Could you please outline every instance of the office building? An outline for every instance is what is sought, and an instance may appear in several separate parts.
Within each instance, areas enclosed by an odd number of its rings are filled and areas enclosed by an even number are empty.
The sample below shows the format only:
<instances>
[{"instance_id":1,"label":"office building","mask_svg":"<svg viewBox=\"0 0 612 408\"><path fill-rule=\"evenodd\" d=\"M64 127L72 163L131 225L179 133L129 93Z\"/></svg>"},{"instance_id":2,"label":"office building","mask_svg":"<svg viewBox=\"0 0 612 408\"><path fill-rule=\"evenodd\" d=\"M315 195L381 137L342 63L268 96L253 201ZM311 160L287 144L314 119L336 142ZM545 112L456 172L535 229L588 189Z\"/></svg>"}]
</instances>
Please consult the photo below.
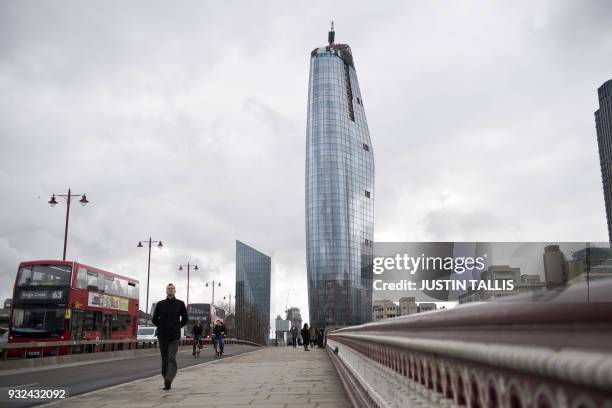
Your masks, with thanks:
<instances>
[{"instance_id":1,"label":"office building","mask_svg":"<svg viewBox=\"0 0 612 408\"><path fill-rule=\"evenodd\" d=\"M608 231L608 239L612 243L612 80L607 80L598 90L599 108L595 113L595 117L597 137L599 152L603 189Z\"/></svg>"},{"instance_id":2,"label":"office building","mask_svg":"<svg viewBox=\"0 0 612 408\"><path fill-rule=\"evenodd\" d=\"M415 297L401 297L399 303L398 314L403 316L413 314L419 312Z\"/></svg>"},{"instance_id":3,"label":"office building","mask_svg":"<svg viewBox=\"0 0 612 408\"><path fill-rule=\"evenodd\" d=\"M546 287L551 288L564 285L568 282L569 271L568 270L568 263L564 254L560 249L559 245L547 245L543 257Z\"/></svg>"},{"instance_id":4,"label":"office building","mask_svg":"<svg viewBox=\"0 0 612 408\"><path fill-rule=\"evenodd\" d=\"M358 83L352 51L348 45L335 43L335 33L332 25L327 44L311 51L308 102L306 158L306 226L308 291L310 324L318 328L328 326L333 327L350 326L370 321L372 312L372 265L374 222L374 156L364 109L364 101Z\"/></svg>"},{"instance_id":5,"label":"office building","mask_svg":"<svg viewBox=\"0 0 612 408\"><path fill-rule=\"evenodd\" d=\"M372 321L377 321L389 318L393 318L399 315L398 306L393 302L389 300L378 300L373 302L372 309Z\"/></svg>"},{"instance_id":6,"label":"office building","mask_svg":"<svg viewBox=\"0 0 612 408\"><path fill-rule=\"evenodd\" d=\"M303 325L301 316L300 309L296 307L291 307L287 310L286 315L286 320L290 321L291 323L291 327L295 326L296 328L301 329Z\"/></svg>"},{"instance_id":7,"label":"office building","mask_svg":"<svg viewBox=\"0 0 612 408\"><path fill-rule=\"evenodd\" d=\"M278 345L286 344L288 333L291 327L291 321L283 319L280 315L277 315L275 322L275 337Z\"/></svg>"},{"instance_id":8,"label":"office building","mask_svg":"<svg viewBox=\"0 0 612 408\"><path fill-rule=\"evenodd\" d=\"M236 313L235 320L236 330L238 338L255 342L261 344L267 344L270 331L270 299L271 277L271 258L257 250L237 240L236 245L236 288L235 305Z\"/></svg>"}]
</instances>

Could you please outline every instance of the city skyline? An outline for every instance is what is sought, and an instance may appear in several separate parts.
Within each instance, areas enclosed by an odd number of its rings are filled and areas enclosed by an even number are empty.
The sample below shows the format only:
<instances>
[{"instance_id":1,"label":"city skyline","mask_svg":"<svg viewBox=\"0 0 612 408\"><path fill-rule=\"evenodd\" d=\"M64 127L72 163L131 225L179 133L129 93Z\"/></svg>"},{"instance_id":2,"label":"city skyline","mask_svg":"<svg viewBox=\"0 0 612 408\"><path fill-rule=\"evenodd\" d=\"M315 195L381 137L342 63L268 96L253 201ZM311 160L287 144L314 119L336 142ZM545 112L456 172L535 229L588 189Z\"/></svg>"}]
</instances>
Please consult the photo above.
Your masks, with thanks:
<instances>
[{"instance_id":1,"label":"city skyline","mask_svg":"<svg viewBox=\"0 0 612 408\"><path fill-rule=\"evenodd\" d=\"M359 78L375 139L377 172L375 241L539 241L601 241L608 240L593 112L598 108L597 88L612 77L610 9L606 2L542 3L437 5L392 3L384 8L345 3L295 6L291 11L276 4L209 7L195 2L185 9L105 4L93 12L83 5L4 3L0 6L0 139L2 143L0 175L4 211L0 215L0 280L5 283L0 298L9 298L19 261L35 259L61 259L65 208L62 200L53 210L46 204L52 193L65 192L68 187L86 194L91 202L85 209L72 205L67 257L140 280L143 295L148 255L135 244L151 235L164 242L165 250L152 249L150 303L163 297L165 284L175 282L178 298L186 299L186 274L176 270L187 256L200 266L200 273L191 275L190 302L210 302L211 292L203 283L214 279L222 282L217 299L234 292L234 240L239 237L272 257L271 319L284 310L287 291L308 322L304 221L304 172L308 53L335 19L339 42L349 42L359 59ZM227 30L227 16L232 16L231 29Z\"/></svg>"}]
</instances>

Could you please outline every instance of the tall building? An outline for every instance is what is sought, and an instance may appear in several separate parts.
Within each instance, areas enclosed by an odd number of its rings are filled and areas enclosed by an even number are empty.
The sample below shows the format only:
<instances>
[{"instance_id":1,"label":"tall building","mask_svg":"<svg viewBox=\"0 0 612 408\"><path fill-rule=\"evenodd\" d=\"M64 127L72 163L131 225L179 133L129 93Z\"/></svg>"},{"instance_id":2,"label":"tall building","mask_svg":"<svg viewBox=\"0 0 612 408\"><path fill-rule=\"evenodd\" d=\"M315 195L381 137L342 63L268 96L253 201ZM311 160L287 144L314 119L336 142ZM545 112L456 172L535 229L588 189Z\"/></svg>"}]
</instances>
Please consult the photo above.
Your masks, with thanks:
<instances>
[{"instance_id":1,"label":"tall building","mask_svg":"<svg viewBox=\"0 0 612 408\"><path fill-rule=\"evenodd\" d=\"M302 327L302 319L300 311L300 309L296 307L291 307L287 310L286 319L286 320L291 321L291 326L295 326L296 328L301 329Z\"/></svg>"},{"instance_id":2,"label":"tall building","mask_svg":"<svg viewBox=\"0 0 612 408\"><path fill-rule=\"evenodd\" d=\"M237 240L236 245L236 287L235 306L236 314L235 318L236 332L238 338L255 342L262 344L266 344L269 337L270 323L270 298L271 276L271 258L251 247Z\"/></svg>"},{"instance_id":3,"label":"tall building","mask_svg":"<svg viewBox=\"0 0 612 408\"><path fill-rule=\"evenodd\" d=\"M549 245L545 247L545 251L543 257L546 286L550 288L565 285L568 280L568 263L564 254L560 249L559 245Z\"/></svg>"},{"instance_id":4,"label":"tall building","mask_svg":"<svg viewBox=\"0 0 612 408\"><path fill-rule=\"evenodd\" d=\"M353 58L350 47L345 44L335 44L333 25L326 45L311 51L307 125L306 182L306 222L308 287L310 324L316 327L354 325L370 321L372 310L372 266L374 219L374 157Z\"/></svg>"},{"instance_id":5,"label":"tall building","mask_svg":"<svg viewBox=\"0 0 612 408\"><path fill-rule=\"evenodd\" d=\"M595 113L595 118L599 151L605 205L607 221L609 242L612 242L612 80L607 80L598 90L599 108Z\"/></svg>"},{"instance_id":6,"label":"tall building","mask_svg":"<svg viewBox=\"0 0 612 408\"><path fill-rule=\"evenodd\" d=\"M291 321L283 319L280 315L277 315L275 322L275 338L278 344L286 344L287 334L291 328Z\"/></svg>"}]
</instances>

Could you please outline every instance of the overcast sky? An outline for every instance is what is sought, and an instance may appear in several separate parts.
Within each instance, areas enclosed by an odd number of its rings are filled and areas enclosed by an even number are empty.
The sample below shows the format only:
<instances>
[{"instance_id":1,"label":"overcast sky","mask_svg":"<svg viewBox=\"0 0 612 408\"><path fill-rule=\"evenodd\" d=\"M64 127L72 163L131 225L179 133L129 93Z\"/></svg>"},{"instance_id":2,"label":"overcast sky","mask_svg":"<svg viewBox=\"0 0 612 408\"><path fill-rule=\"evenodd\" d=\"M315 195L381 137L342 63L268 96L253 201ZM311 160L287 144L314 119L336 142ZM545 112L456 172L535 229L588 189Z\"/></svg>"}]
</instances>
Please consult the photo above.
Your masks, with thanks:
<instances>
[{"instance_id":1,"label":"overcast sky","mask_svg":"<svg viewBox=\"0 0 612 408\"><path fill-rule=\"evenodd\" d=\"M494 2L399 1L358 5L355 1L287 2L166 2L0 1L0 9L0 273L0 298L10 297L18 262L33 259L62 259L65 202L52 209L47 203L52 193L88 193L89 207L71 206L68 258L139 279L144 303L147 253L135 245L150 236L164 241L165 249L152 253L151 300L162 299L166 282L175 282L179 299L186 297L186 273L177 271L179 263L196 262L201 270L191 275L190 302L211 300L203 281L222 281L215 299L235 293L235 242L236 238L273 257L271 315L281 314L287 304L300 307L307 319L304 188L307 91L310 50L326 43L329 20L336 20L336 41L352 46L376 161L375 241L464 241L607 241L607 233L593 111L598 108L596 88L612 77L612 9L608 1L556 1Z\"/></svg>"}]
</instances>

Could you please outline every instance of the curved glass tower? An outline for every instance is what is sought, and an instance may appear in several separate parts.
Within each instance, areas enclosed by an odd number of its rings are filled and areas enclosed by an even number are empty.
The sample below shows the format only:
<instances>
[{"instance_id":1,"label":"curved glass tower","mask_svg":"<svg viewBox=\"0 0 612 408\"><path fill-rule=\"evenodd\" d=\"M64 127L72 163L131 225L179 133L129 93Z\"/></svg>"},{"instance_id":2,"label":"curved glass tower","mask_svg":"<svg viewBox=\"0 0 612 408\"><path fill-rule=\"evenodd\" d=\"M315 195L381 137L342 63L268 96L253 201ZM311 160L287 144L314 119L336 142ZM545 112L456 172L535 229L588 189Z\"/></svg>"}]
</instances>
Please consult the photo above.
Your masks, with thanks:
<instances>
[{"instance_id":1,"label":"curved glass tower","mask_svg":"<svg viewBox=\"0 0 612 408\"><path fill-rule=\"evenodd\" d=\"M372 290L372 263L374 216L374 156L352 54L349 45L334 43L333 24L327 46L317 48L311 52L307 128L306 167L306 225L309 308L311 324L317 327L332 326L336 327L360 324L371 320Z\"/></svg>"}]
</instances>

